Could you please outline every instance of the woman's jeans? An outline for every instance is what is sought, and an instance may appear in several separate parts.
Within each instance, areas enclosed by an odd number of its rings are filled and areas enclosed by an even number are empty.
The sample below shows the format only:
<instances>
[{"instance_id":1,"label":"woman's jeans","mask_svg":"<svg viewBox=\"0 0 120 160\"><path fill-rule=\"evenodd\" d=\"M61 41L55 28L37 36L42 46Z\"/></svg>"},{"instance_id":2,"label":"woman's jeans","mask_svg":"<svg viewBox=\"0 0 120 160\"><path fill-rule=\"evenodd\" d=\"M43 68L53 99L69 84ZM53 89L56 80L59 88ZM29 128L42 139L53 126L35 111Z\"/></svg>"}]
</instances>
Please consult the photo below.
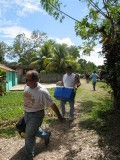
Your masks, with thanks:
<instances>
[{"instance_id":1,"label":"woman's jeans","mask_svg":"<svg viewBox=\"0 0 120 160\"><path fill-rule=\"evenodd\" d=\"M44 110L41 111L33 112L25 112L25 116L26 128L25 145L25 156L27 160L32 160L33 158L34 151L35 139L36 136L42 138L47 138L48 136L48 132L47 132L39 127L41 126L44 116Z\"/></svg>"}]
</instances>

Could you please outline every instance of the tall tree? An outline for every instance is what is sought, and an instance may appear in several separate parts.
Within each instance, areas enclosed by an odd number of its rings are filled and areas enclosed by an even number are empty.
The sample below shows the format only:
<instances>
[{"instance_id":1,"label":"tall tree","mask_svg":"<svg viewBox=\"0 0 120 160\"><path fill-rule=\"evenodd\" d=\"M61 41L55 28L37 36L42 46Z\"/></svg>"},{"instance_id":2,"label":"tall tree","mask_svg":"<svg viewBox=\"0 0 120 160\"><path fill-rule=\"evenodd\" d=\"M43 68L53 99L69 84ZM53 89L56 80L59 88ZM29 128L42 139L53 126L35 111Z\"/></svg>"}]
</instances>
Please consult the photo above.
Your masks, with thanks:
<instances>
[{"instance_id":1,"label":"tall tree","mask_svg":"<svg viewBox=\"0 0 120 160\"><path fill-rule=\"evenodd\" d=\"M52 47L52 52L51 57L48 57L45 61L46 67L48 68L45 68L49 71L55 71L59 72L63 71L63 69L66 63L66 60L68 56L67 49L66 51L67 45L65 44L61 44L63 45L55 43L53 49Z\"/></svg>"},{"instance_id":2,"label":"tall tree","mask_svg":"<svg viewBox=\"0 0 120 160\"><path fill-rule=\"evenodd\" d=\"M80 56L79 50L78 47L72 45L72 46L67 47L67 48L69 55L75 59L79 58Z\"/></svg>"},{"instance_id":3,"label":"tall tree","mask_svg":"<svg viewBox=\"0 0 120 160\"><path fill-rule=\"evenodd\" d=\"M5 62L5 55L6 57L5 53L7 52L7 48L8 48L7 44L3 43L5 42L0 42L0 63L4 64Z\"/></svg>"},{"instance_id":4,"label":"tall tree","mask_svg":"<svg viewBox=\"0 0 120 160\"><path fill-rule=\"evenodd\" d=\"M88 62L84 59L79 59L78 62L80 64L81 68L80 69L80 73L83 74L89 73L90 74L94 72L92 71L97 71L97 66L92 62Z\"/></svg>"},{"instance_id":5,"label":"tall tree","mask_svg":"<svg viewBox=\"0 0 120 160\"><path fill-rule=\"evenodd\" d=\"M73 65L75 69L75 70L79 70L79 63L77 63L78 51L76 48L76 47L73 46L69 47L65 44L59 44L55 43L52 51L51 57L49 57L44 61L46 65L46 69L49 71L60 72L64 72L65 66L69 64L69 65Z\"/></svg>"},{"instance_id":6,"label":"tall tree","mask_svg":"<svg viewBox=\"0 0 120 160\"><path fill-rule=\"evenodd\" d=\"M8 57L13 59L14 58L18 59L18 63L21 64L30 64L32 60L32 59L37 57L38 50L41 45L42 45L45 40L46 42L47 35L46 37L46 33L41 32L37 30L38 31L33 31L30 38L27 38L25 34L24 33L19 35L17 35L15 39L12 48L11 46L9 52Z\"/></svg>"},{"instance_id":7,"label":"tall tree","mask_svg":"<svg viewBox=\"0 0 120 160\"><path fill-rule=\"evenodd\" d=\"M32 59L31 62L32 65L38 65L38 67L39 71L44 70L46 70L45 66L46 68L46 64L44 62L47 58L51 57L53 53L55 41L51 40L46 41L41 47L40 45L38 52L37 57Z\"/></svg>"},{"instance_id":8,"label":"tall tree","mask_svg":"<svg viewBox=\"0 0 120 160\"><path fill-rule=\"evenodd\" d=\"M101 43L102 45L102 52L106 59L105 67L107 74L107 82L111 87L113 91L114 103L114 107L120 109L120 33L120 4L119 0L100 0L102 1L94 0L86 0L85 2L88 4L89 12L81 21L76 21L75 23L75 27L76 35L80 36L84 41L85 39L84 45L81 47L84 53L90 54L90 53L93 49L93 48L97 43ZM60 12L60 8L61 4L60 0L49 0L43 1L45 0L40 0L41 3L43 7L49 14L54 16L56 20L57 19L62 19L63 12ZM78 0L81 1L83 0Z\"/></svg>"}]
</instances>

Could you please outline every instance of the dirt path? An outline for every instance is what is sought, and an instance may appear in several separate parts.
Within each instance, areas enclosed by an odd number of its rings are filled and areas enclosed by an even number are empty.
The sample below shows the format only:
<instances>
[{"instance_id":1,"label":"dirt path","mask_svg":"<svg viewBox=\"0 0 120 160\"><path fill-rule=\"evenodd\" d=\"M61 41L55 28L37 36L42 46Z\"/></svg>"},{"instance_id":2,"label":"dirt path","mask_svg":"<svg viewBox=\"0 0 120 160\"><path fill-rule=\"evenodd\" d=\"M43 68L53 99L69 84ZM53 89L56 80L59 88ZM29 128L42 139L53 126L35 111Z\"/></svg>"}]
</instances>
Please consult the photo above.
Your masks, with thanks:
<instances>
[{"instance_id":1,"label":"dirt path","mask_svg":"<svg viewBox=\"0 0 120 160\"><path fill-rule=\"evenodd\" d=\"M40 139L37 139L36 146L36 155L34 159L37 160L93 160L97 159L98 160L102 155L101 151L98 145L98 140L99 138L97 134L93 131L82 130L79 126L79 118L80 112L76 107L75 113L76 117L74 123L69 126L68 122L64 124L60 124L56 121L50 126L46 126L52 133L49 146L45 148L44 141ZM23 154L24 140L19 137L14 137L16 138L7 139L1 138L0 141L0 160L23 160Z\"/></svg>"},{"instance_id":2,"label":"dirt path","mask_svg":"<svg viewBox=\"0 0 120 160\"><path fill-rule=\"evenodd\" d=\"M41 126L44 128L51 131L52 132L50 140L50 143L48 147L45 147L44 142L42 139L37 139L36 144L36 155L34 159L35 160L120 160L115 158L117 157L107 158L106 159L106 155L109 157L109 149L107 145L101 146L100 144L100 140L101 138L95 130L90 130L81 128L80 125L80 117L82 113L79 108L81 102L77 100L75 110L75 117L74 124L73 122L70 126L68 122L64 124L59 124L57 120L49 126ZM10 139L0 138L0 160L23 160L24 139L22 139L18 136L19 137L12 138ZM90 85L90 91L91 89L91 83ZM112 142L112 137L110 141ZM112 150L115 149L116 148L112 148Z\"/></svg>"}]
</instances>

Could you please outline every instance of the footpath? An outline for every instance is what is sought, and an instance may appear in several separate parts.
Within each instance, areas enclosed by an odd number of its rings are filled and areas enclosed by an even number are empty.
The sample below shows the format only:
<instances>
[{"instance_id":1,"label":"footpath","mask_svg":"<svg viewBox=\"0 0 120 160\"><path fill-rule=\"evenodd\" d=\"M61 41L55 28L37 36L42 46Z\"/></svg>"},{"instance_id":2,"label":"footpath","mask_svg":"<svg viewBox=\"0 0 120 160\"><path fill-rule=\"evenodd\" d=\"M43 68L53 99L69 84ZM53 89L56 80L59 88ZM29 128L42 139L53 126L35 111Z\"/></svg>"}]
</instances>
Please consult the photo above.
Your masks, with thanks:
<instances>
[{"instance_id":1,"label":"footpath","mask_svg":"<svg viewBox=\"0 0 120 160\"><path fill-rule=\"evenodd\" d=\"M69 125L68 122L61 124L56 120L50 125L43 125L42 128L51 131L50 143L49 144L47 148L44 143L44 142L41 138L36 139L35 154L34 160L104 160L104 153L101 149L98 144L99 142L99 137L97 133L93 130L87 130L82 129L79 125L79 117L81 113L80 109L76 106L80 105L80 101L79 100L76 104L75 111L75 118L74 123L73 123ZM0 139L0 160L24 160L23 149L24 151L24 139L21 139L18 134L18 136L9 139L1 138Z\"/></svg>"}]
</instances>

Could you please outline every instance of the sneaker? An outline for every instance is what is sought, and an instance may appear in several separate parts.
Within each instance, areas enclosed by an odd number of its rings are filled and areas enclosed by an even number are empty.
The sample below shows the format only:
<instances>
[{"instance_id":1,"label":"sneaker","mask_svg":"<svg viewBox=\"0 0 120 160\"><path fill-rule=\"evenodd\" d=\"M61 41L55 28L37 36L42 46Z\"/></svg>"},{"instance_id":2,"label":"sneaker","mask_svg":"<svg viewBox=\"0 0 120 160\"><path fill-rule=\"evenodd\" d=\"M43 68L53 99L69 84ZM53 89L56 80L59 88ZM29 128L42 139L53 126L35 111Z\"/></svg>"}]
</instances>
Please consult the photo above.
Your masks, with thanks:
<instances>
[{"instance_id":1,"label":"sneaker","mask_svg":"<svg viewBox=\"0 0 120 160\"><path fill-rule=\"evenodd\" d=\"M50 140L51 132L48 132L48 136L49 137L45 138L45 145L47 146L48 145Z\"/></svg>"}]
</instances>

